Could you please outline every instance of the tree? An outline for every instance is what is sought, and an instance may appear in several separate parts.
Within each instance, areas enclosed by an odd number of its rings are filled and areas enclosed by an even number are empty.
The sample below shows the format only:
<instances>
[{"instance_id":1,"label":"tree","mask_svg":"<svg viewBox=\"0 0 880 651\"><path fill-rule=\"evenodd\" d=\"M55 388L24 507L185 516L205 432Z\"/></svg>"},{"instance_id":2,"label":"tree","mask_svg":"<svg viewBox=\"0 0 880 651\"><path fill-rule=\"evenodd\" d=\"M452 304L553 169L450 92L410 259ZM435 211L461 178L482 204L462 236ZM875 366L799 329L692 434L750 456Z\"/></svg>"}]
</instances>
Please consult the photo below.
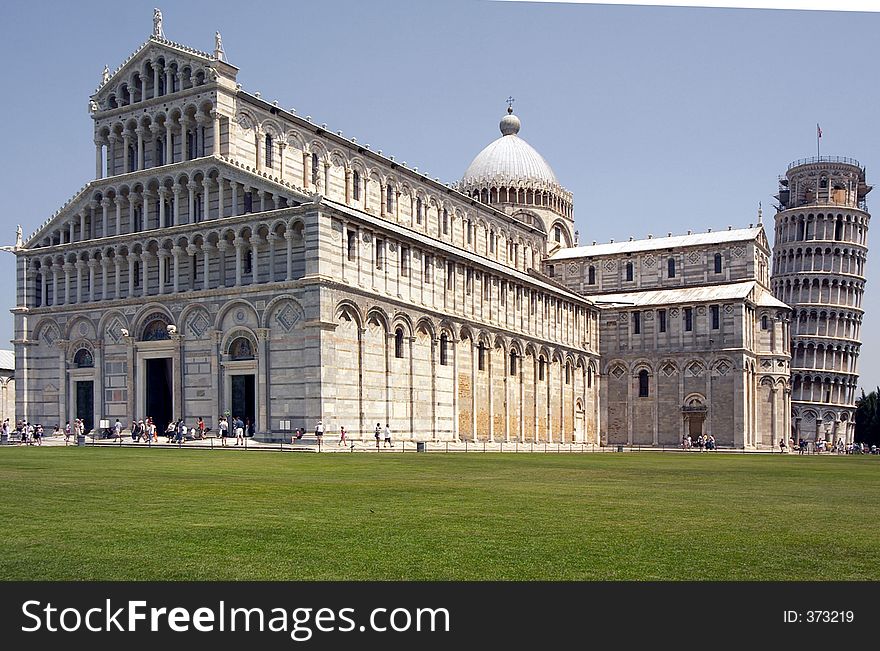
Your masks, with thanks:
<instances>
[{"instance_id":1,"label":"tree","mask_svg":"<svg viewBox=\"0 0 880 651\"><path fill-rule=\"evenodd\" d=\"M855 425L855 442L863 442L869 445L880 444L880 387L865 395L863 388L861 396L856 402Z\"/></svg>"}]
</instances>

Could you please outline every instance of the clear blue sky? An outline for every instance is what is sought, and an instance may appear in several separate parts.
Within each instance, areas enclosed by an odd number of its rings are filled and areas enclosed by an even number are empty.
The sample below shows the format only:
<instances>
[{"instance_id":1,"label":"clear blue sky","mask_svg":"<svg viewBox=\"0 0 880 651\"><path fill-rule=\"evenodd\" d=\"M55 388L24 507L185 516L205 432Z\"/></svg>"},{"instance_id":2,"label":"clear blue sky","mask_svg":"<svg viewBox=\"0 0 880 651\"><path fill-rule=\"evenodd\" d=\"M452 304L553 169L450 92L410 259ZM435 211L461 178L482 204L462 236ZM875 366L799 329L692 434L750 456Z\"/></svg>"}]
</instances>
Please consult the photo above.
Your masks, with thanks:
<instances>
[{"instance_id":1,"label":"clear blue sky","mask_svg":"<svg viewBox=\"0 0 880 651\"><path fill-rule=\"evenodd\" d=\"M574 193L576 221L584 242L740 226L756 221L757 203L762 201L771 240L777 178L792 160L816 154L815 124L823 126L822 154L856 157L867 167L868 181L880 184L879 91L876 68L880 59L879 14L595 6L468 1L242 2L214 0L163 3L165 33L169 39L211 51L214 31L221 30L228 60L239 67L243 86L330 127L451 183L459 178L474 155L499 134L497 124L510 94L523 124L520 134L546 157L561 183ZM28 235L93 175L94 148L87 104L105 63L114 69L150 35L154 1L118 1L5 2L0 37L4 91L0 115L5 131L0 188L6 198L0 241L11 244L19 221ZM873 233L860 365L863 387L880 385L880 239ZM8 254L0 258L0 270L9 281L0 286L0 305L14 306L13 259ZM12 317L0 319L0 340L12 338ZM869 207L880 206L880 188L869 199Z\"/></svg>"}]
</instances>

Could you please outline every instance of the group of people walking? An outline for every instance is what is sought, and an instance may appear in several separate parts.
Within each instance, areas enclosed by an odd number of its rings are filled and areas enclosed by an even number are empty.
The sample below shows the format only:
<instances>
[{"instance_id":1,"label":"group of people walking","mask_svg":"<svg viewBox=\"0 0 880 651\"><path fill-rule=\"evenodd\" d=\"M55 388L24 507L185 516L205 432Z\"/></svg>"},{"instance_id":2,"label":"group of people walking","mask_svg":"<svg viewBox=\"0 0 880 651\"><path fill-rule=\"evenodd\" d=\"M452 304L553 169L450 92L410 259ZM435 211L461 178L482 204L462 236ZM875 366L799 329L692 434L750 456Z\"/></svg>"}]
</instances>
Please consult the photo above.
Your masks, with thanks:
<instances>
[{"instance_id":1,"label":"group of people walking","mask_svg":"<svg viewBox=\"0 0 880 651\"><path fill-rule=\"evenodd\" d=\"M225 447L228 446L227 440L231 435L235 437L236 441L235 445L245 445L245 437L253 437L255 433L255 428L254 424L248 417L243 420L237 416L233 416L231 419L225 415L220 417L218 425L219 436L221 440L221 445Z\"/></svg>"},{"instance_id":2,"label":"group of people walking","mask_svg":"<svg viewBox=\"0 0 880 651\"><path fill-rule=\"evenodd\" d=\"M376 423L374 435L376 443L376 448L380 450L380 443L384 442L384 447L394 447L390 426L386 423L383 429L380 423ZM323 421L319 420L316 425L314 433L320 447L322 443L325 430ZM339 435L337 447L349 445L349 440L347 437L347 432L344 426L340 426ZM291 444L295 444L299 442L303 439L305 432L305 428L296 428L291 437Z\"/></svg>"},{"instance_id":3,"label":"group of people walking","mask_svg":"<svg viewBox=\"0 0 880 651\"><path fill-rule=\"evenodd\" d=\"M694 441L690 435L683 436L681 443L681 448L687 450L694 449L698 449L702 452L716 450L716 441L714 435L711 434L707 435L700 434Z\"/></svg>"}]
</instances>

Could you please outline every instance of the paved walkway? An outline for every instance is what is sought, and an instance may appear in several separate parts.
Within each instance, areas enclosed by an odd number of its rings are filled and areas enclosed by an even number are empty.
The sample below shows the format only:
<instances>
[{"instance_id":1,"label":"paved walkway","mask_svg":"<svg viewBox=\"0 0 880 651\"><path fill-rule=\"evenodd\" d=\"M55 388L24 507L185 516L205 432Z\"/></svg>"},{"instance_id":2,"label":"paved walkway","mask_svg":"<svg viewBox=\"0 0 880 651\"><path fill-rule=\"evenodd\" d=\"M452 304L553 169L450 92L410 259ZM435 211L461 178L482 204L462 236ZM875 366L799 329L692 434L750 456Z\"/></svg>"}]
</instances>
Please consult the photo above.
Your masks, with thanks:
<instances>
[{"instance_id":1,"label":"paved walkway","mask_svg":"<svg viewBox=\"0 0 880 651\"><path fill-rule=\"evenodd\" d=\"M205 440L185 442L181 444L165 442L165 437L161 436L158 443L132 443L130 436L124 436L121 444L112 439L95 440L86 436L86 446L107 447L216 450L225 451L299 452L314 453L412 453L418 452L418 443L414 441L396 441L393 447L380 446L377 450L374 440L355 440L346 445L338 445L338 437L325 437L320 449L315 436L307 436L297 443L266 443L247 438L245 444L236 446L234 438L228 438L226 447L222 445L220 439L211 437ZM424 441L423 445L426 452L435 453L439 452L570 453L647 452L667 452L685 454L702 454L698 449L683 450L678 447L599 446L591 444L573 443L463 442L444 442ZM76 446L73 437L66 443L63 437L43 437L43 447ZM748 450L729 448L723 448L713 452L744 454L779 454L778 450ZM11 446L19 445L18 441L12 441Z\"/></svg>"}]
</instances>

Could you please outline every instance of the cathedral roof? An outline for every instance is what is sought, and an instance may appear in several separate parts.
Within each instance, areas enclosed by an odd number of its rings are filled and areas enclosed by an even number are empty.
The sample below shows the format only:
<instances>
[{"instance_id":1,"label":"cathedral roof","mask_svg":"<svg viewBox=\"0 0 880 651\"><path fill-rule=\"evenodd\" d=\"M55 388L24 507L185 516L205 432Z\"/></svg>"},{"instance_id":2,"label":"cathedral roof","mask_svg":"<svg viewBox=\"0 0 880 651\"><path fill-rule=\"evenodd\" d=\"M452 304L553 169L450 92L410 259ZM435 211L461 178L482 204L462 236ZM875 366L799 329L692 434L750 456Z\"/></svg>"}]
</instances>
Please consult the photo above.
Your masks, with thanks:
<instances>
[{"instance_id":1,"label":"cathedral roof","mask_svg":"<svg viewBox=\"0 0 880 651\"><path fill-rule=\"evenodd\" d=\"M521 122L510 108L499 124L502 136L488 145L473 159L459 183L461 187L511 186L519 187L532 185L536 187L560 186L553 171L545 159L530 145L517 135L521 127Z\"/></svg>"},{"instance_id":2,"label":"cathedral roof","mask_svg":"<svg viewBox=\"0 0 880 651\"><path fill-rule=\"evenodd\" d=\"M755 281L740 282L706 286L701 286L605 294L586 297L599 305L630 307L657 306L681 303L694 303L743 299L749 299L759 306L790 309L788 305L775 298Z\"/></svg>"},{"instance_id":3,"label":"cathedral roof","mask_svg":"<svg viewBox=\"0 0 880 651\"><path fill-rule=\"evenodd\" d=\"M754 227L684 235L599 244L561 249L551 256L551 260L562 260L576 258L643 252L652 250L705 245L756 240L763 233L763 226L759 225Z\"/></svg>"}]
</instances>

